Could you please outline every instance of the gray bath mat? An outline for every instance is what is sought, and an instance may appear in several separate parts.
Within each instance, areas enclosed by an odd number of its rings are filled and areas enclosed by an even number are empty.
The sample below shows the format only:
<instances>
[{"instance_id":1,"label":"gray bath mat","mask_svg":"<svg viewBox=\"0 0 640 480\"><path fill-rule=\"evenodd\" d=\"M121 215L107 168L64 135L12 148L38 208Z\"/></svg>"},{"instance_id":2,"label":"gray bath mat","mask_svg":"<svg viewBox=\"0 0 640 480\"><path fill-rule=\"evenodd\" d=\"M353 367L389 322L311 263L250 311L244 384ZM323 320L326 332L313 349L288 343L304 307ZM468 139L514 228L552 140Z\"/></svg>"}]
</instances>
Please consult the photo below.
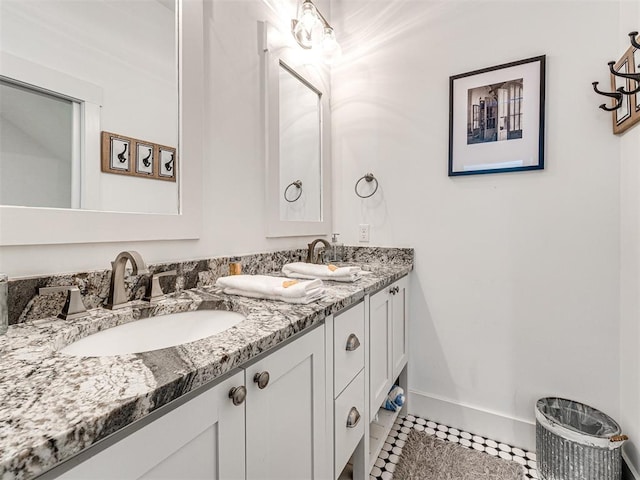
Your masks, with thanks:
<instances>
[{"instance_id":1,"label":"gray bath mat","mask_svg":"<svg viewBox=\"0 0 640 480\"><path fill-rule=\"evenodd\" d=\"M458 444L444 441L422 432L412 430L409 434L393 476L394 480L524 480L524 470L519 464L470 449L464 447Z\"/></svg>"}]
</instances>

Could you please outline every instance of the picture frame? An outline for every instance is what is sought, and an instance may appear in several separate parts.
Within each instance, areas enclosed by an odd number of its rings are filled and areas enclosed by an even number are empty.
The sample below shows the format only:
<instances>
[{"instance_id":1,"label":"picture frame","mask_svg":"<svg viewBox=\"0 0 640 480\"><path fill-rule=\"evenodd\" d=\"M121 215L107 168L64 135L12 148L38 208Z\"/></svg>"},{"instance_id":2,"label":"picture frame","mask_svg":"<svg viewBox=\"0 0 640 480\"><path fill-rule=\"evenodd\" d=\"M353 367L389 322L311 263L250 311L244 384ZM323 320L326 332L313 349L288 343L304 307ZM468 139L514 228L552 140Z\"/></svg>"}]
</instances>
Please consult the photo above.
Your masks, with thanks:
<instances>
[{"instance_id":1,"label":"picture frame","mask_svg":"<svg viewBox=\"0 0 640 480\"><path fill-rule=\"evenodd\" d=\"M147 143L138 141L135 145L136 165L136 173L140 175L145 175L153 177L156 171L156 147L151 143Z\"/></svg>"},{"instance_id":2,"label":"picture frame","mask_svg":"<svg viewBox=\"0 0 640 480\"><path fill-rule=\"evenodd\" d=\"M455 176L535 170L544 169L545 77L546 56L542 55L456 75L450 77L449 127L449 157L448 176Z\"/></svg>"},{"instance_id":3,"label":"picture frame","mask_svg":"<svg viewBox=\"0 0 640 480\"><path fill-rule=\"evenodd\" d=\"M612 111L612 123L613 133L617 135L623 133L640 121L640 92L624 94L619 108ZM631 45L614 65L613 68L616 72L624 74L635 74L640 73L640 50ZM610 73L612 92L620 91L620 88L627 92L635 91L638 86L636 82L630 79L615 75ZM640 42L640 35L638 35L635 42Z\"/></svg>"},{"instance_id":4,"label":"picture frame","mask_svg":"<svg viewBox=\"0 0 640 480\"><path fill-rule=\"evenodd\" d=\"M173 181L175 182L177 177L178 163L177 152L176 148L165 146L158 145L158 174L157 178L162 180Z\"/></svg>"},{"instance_id":5,"label":"picture frame","mask_svg":"<svg viewBox=\"0 0 640 480\"><path fill-rule=\"evenodd\" d=\"M135 142L132 138L109 132L103 131L101 142L101 170L108 173L131 174L132 164L132 148Z\"/></svg>"}]
</instances>

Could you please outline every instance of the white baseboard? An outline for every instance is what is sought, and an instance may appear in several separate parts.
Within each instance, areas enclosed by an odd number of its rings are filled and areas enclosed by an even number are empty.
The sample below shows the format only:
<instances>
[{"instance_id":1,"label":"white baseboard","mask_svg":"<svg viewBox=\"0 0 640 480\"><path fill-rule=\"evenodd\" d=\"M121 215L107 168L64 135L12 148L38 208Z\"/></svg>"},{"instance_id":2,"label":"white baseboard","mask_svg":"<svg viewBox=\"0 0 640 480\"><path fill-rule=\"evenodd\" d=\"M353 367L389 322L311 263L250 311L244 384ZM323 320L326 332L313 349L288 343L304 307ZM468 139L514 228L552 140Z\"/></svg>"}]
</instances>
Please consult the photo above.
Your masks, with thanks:
<instances>
[{"instance_id":1,"label":"white baseboard","mask_svg":"<svg viewBox=\"0 0 640 480\"><path fill-rule=\"evenodd\" d=\"M623 472L622 479L625 480L640 480L640 475L629 460L627 456L623 450L622 455L624 462Z\"/></svg>"},{"instance_id":2,"label":"white baseboard","mask_svg":"<svg viewBox=\"0 0 640 480\"><path fill-rule=\"evenodd\" d=\"M408 403L408 413L415 415L459 429L530 451L535 451L535 421L520 419L459 402L410 389Z\"/></svg>"}]
</instances>

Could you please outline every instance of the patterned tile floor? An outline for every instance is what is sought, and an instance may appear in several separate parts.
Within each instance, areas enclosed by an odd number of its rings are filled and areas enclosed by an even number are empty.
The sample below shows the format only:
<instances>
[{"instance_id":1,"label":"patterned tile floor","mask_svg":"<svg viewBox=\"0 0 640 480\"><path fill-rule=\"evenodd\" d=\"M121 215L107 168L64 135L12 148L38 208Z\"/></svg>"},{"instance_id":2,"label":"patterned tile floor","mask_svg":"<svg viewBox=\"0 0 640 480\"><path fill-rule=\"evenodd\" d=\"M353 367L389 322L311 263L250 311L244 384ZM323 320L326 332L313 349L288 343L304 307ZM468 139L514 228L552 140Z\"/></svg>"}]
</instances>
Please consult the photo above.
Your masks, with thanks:
<instances>
[{"instance_id":1,"label":"patterned tile floor","mask_svg":"<svg viewBox=\"0 0 640 480\"><path fill-rule=\"evenodd\" d=\"M536 467L536 454L489 439L411 415L407 415L397 419L389 434L380 454L370 474L370 480L391 480L397 463L410 430L415 429L437 437L443 440L458 443L466 448L472 448L490 455L517 462L523 466L526 474L525 479L538 479Z\"/></svg>"}]
</instances>

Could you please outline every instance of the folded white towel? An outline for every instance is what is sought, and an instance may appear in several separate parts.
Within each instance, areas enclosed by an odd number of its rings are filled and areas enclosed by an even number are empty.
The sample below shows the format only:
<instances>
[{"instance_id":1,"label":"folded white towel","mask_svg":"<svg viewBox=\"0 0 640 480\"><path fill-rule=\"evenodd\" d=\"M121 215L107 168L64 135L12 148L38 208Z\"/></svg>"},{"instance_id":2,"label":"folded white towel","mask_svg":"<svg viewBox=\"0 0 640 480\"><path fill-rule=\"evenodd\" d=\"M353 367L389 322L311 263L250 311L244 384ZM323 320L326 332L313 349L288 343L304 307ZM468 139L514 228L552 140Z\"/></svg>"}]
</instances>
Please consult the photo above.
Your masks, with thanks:
<instances>
[{"instance_id":1,"label":"folded white towel","mask_svg":"<svg viewBox=\"0 0 640 480\"><path fill-rule=\"evenodd\" d=\"M243 295L255 298L263 298L290 301L290 303L309 303L316 300L324 295L324 288L321 280L303 281L292 281L286 278L262 275L231 275L233 276L220 277L216 282L216 286L221 287L225 293L239 295Z\"/></svg>"},{"instance_id":2,"label":"folded white towel","mask_svg":"<svg viewBox=\"0 0 640 480\"><path fill-rule=\"evenodd\" d=\"M302 262L295 262L283 265L282 272L289 277L307 279L316 279L329 280L343 282L355 282L363 273L360 267L355 266L341 267L330 269L328 265L314 264Z\"/></svg>"},{"instance_id":3,"label":"folded white towel","mask_svg":"<svg viewBox=\"0 0 640 480\"><path fill-rule=\"evenodd\" d=\"M273 295L269 295L262 293L243 290L237 290L230 288L226 288L223 290L225 294L236 295L269 300L276 300L294 304L308 304L319 300L323 297L325 292L323 288L317 289L317 291L306 296L300 297L290 297Z\"/></svg>"}]
</instances>

